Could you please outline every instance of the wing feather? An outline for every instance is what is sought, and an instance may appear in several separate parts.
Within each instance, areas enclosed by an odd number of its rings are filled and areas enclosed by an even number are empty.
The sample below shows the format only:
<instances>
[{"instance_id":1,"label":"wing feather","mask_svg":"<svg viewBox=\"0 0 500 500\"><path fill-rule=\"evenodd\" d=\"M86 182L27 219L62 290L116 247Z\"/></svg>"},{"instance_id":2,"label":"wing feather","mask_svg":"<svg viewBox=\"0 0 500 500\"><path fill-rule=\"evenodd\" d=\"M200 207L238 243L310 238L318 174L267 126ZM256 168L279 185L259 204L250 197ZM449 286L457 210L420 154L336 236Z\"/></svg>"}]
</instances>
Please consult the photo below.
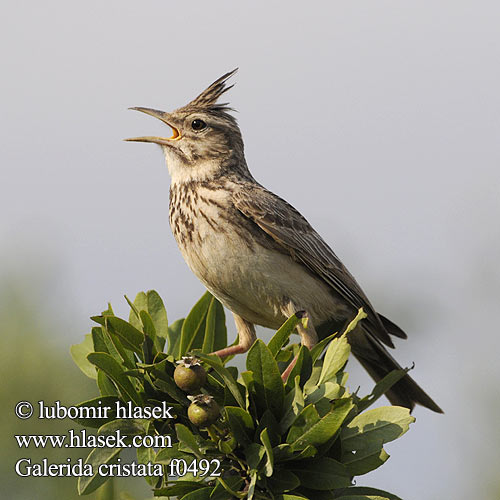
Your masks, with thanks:
<instances>
[{"instance_id":1,"label":"wing feather","mask_svg":"<svg viewBox=\"0 0 500 500\"><path fill-rule=\"evenodd\" d=\"M244 188L238 189L234 192L233 199L234 205L243 215L251 220L296 260L325 282L355 309L362 307L368 315L368 323L373 327L369 330L388 346L393 347L392 342L380 319L354 278L327 244L298 211L284 200L257 184L245 184Z\"/></svg>"}]
</instances>

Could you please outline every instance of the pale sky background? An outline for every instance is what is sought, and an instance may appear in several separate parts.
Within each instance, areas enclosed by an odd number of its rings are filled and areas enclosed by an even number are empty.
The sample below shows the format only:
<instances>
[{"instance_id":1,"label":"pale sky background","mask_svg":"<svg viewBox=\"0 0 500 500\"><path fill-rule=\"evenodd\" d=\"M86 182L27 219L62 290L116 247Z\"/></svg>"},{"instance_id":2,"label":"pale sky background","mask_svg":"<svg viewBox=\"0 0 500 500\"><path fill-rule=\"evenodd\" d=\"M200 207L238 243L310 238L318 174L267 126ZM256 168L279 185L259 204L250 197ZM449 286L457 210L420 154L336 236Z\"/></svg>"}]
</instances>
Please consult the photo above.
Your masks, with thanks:
<instances>
[{"instance_id":1,"label":"pale sky background","mask_svg":"<svg viewBox=\"0 0 500 500\"><path fill-rule=\"evenodd\" d=\"M78 342L90 326L89 316L102 310L109 299L124 314L123 294L154 288L163 296L171 320L184 315L204 290L182 260L168 226L168 175L159 146L121 142L124 137L167 133L153 118L126 110L131 105L170 110L183 105L221 75L237 66L236 87L226 96L238 111L250 170L259 181L288 200L306 216L354 274L376 307L408 331L409 341L398 341L395 357L404 365L417 362L413 375L447 412L442 416L417 408L417 421L406 436L387 448L392 458L378 470L358 479L358 484L382 487L408 500L490 498L486 485L499 465L500 433L492 404L498 405L500 376L498 316L500 293L500 3L492 1L412 1L246 2L78 1L12 2L2 5L1 60L0 280L20 276L47 284L39 305L68 327L62 345ZM350 385L368 393L372 384L360 370L352 370Z\"/></svg>"}]
</instances>

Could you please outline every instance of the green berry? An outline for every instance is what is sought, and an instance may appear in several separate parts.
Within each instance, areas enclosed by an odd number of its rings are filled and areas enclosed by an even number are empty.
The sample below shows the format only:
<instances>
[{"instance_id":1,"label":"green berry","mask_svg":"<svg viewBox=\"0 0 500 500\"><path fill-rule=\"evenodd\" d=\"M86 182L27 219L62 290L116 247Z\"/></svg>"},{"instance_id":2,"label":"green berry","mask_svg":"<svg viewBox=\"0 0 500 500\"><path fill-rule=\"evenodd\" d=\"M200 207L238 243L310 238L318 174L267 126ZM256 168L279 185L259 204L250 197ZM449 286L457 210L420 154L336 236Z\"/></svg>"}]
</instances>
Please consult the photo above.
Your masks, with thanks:
<instances>
[{"instance_id":1,"label":"green berry","mask_svg":"<svg viewBox=\"0 0 500 500\"><path fill-rule=\"evenodd\" d=\"M183 357L182 360L177 362L178 364L174 372L174 381L179 388L188 393L198 393L206 382L206 371L200 363L198 359L190 356L188 357Z\"/></svg>"},{"instance_id":2,"label":"green berry","mask_svg":"<svg viewBox=\"0 0 500 500\"><path fill-rule=\"evenodd\" d=\"M192 402L188 409L188 417L192 424L198 427L205 428L215 423L220 415L220 408L219 406L212 396L201 394L196 396L189 396Z\"/></svg>"}]
</instances>

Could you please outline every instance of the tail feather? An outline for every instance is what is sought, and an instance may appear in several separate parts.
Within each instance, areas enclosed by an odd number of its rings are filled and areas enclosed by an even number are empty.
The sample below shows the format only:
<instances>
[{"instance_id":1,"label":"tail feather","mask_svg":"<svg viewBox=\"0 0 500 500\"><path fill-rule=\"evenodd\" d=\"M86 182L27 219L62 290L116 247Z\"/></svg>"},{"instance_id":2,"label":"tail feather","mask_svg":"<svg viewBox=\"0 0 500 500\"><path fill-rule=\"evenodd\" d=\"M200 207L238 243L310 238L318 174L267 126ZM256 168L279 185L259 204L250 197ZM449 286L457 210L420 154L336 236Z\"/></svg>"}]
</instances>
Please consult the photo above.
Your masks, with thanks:
<instances>
[{"instance_id":1,"label":"tail feather","mask_svg":"<svg viewBox=\"0 0 500 500\"><path fill-rule=\"evenodd\" d=\"M384 327L389 334L403 339L407 339L407 334L398 326L390 320L378 312L377 314L381 321Z\"/></svg>"},{"instance_id":2,"label":"tail feather","mask_svg":"<svg viewBox=\"0 0 500 500\"><path fill-rule=\"evenodd\" d=\"M353 353L372 378L377 382L393 370L402 368L397 362L377 340L372 337L370 333L360 329L355 329L348 338ZM386 394L391 404L405 407L413 410L415 404L419 404L437 413L445 413L433 400L409 375L405 375L402 379L395 384ZM367 349L368 345L372 348Z\"/></svg>"}]
</instances>

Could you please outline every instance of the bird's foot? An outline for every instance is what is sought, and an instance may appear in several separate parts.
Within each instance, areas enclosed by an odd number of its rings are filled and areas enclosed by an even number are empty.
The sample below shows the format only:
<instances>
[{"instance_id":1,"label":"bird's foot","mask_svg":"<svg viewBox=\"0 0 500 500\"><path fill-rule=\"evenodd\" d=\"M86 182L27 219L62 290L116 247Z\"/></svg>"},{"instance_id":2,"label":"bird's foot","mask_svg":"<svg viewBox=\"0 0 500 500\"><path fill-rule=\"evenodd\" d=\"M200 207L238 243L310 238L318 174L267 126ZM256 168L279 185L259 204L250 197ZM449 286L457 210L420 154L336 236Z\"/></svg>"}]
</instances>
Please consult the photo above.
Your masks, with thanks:
<instances>
[{"instance_id":1,"label":"bird's foot","mask_svg":"<svg viewBox=\"0 0 500 500\"><path fill-rule=\"evenodd\" d=\"M281 377L284 383L285 382L286 382L289 376L293 369L296 364L298 357L298 355L296 355L282 374Z\"/></svg>"},{"instance_id":2,"label":"bird's foot","mask_svg":"<svg viewBox=\"0 0 500 500\"><path fill-rule=\"evenodd\" d=\"M243 346L238 344L238 345L229 346L223 349L216 351L210 354L214 354L222 358L232 355L240 354L246 352L248 349Z\"/></svg>"}]
</instances>

